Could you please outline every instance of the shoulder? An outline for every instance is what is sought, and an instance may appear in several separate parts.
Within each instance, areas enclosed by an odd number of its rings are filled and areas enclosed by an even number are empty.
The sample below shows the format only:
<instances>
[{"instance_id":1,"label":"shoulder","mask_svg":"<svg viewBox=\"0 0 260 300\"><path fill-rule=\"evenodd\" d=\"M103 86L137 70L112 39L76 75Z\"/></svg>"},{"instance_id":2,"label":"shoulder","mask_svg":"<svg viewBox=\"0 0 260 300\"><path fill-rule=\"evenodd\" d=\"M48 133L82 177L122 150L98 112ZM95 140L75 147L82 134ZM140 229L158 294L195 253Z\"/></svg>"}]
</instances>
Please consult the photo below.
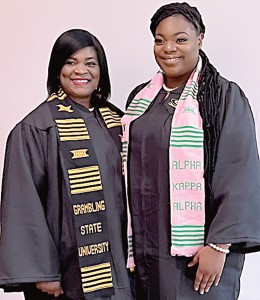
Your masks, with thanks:
<instances>
[{"instance_id":1,"label":"shoulder","mask_svg":"<svg viewBox=\"0 0 260 300\"><path fill-rule=\"evenodd\" d=\"M56 126L52 115L49 108L47 101L44 101L37 107L32 111L20 122L17 125L22 124L34 127L39 129L45 131L52 127Z\"/></svg>"},{"instance_id":2,"label":"shoulder","mask_svg":"<svg viewBox=\"0 0 260 300\"><path fill-rule=\"evenodd\" d=\"M99 108L103 108L107 107L111 110L115 112L121 117L123 116L123 112L116 106L110 102L106 100L102 99L99 100L94 102L94 107Z\"/></svg>"},{"instance_id":3,"label":"shoulder","mask_svg":"<svg viewBox=\"0 0 260 300\"><path fill-rule=\"evenodd\" d=\"M116 106L113 104L109 102L107 102L107 107L108 107L112 110L116 112L120 117L122 117L124 113Z\"/></svg>"},{"instance_id":4,"label":"shoulder","mask_svg":"<svg viewBox=\"0 0 260 300\"><path fill-rule=\"evenodd\" d=\"M7 144L13 144L17 145L17 143L22 142L26 143L26 141L30 141L30 144L37 143L43 140L48 136L52 135L53 132L56 136L56 131L55 129L56 125L49 108L49 104L45 101L33 110L19 122L13 128L8 135L7 140Z\"/></svg>"},{"instance_id":5,"label":"shoulder","mask_svg":"<svg viewBox=\"0 0 260 300\"><path fill-rule=\"evenodd\" d=\"M126 107L124 108L128 109L127 108L130 104L138 92L142 90L150 81L149 79L149 81L142 83L137 86L133 89L129 95L126 103Z\"/></svg>"},{"instance_id":6,"label":"shoulder","mask_svg":"<svg viewBox=\"0 0 260 300\"><path fill-rule=\"evenodd\" d=\"M219 76L218 81L220 89L220 94L226 98L228 101L228 99L233 97L234 96L247 99L244 93L238 84L232 81L230 81L225 78L221 76Z\"/></svg>"},{"instance_id":7,"label":"shoulder","mask_svg":"<svg viewBox=\"0 0 260 300\"><path fill-rule=\"evenodd\" d=\"M253 120L253 115L251 107L249 102L243 91L237 83L228 80L220 76L219 77L219 87L220 87L218 92L219 96L219 116L222 121L221 124L227 117L230 121L234 118L241 120L246 117Z\"/></svg>"}]
</instances>

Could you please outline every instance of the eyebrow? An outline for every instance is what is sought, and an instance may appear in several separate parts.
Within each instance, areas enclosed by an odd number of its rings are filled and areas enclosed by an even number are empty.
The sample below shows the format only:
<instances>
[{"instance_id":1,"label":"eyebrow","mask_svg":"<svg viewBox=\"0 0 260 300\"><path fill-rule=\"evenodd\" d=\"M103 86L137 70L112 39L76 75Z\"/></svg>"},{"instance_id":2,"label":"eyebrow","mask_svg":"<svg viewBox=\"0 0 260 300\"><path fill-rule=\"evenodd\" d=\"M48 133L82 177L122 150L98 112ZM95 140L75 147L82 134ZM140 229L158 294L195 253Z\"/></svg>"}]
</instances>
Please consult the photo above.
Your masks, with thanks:
<instances>
[{"instance_id":1,"label":"eyebrow","mask_svg":"<svg viewBox=\"0 0 260 300\"><path fill-rule=\"evenodd\" d=\"M181 31L176 33L172 36L176 36L180 34L185 34L189 36L190 35L186 32ZM158 35L160 36L162 36L164 35L159 33L157 34L156 33L156 37Z\"/></svg>"},{"instance_id":2,"label":"eyebrow","mask_svg":"<svg viewBox=\"0 0 260 300\"><path fill-rule=\"evenodd\" d=\"M97 60L97 58L93 57L88 57L84 60L91 60L92 59ZM77 60L77 58L70 56L72 57L67 58L70 59Z\"/></svg>"}]
</instances>

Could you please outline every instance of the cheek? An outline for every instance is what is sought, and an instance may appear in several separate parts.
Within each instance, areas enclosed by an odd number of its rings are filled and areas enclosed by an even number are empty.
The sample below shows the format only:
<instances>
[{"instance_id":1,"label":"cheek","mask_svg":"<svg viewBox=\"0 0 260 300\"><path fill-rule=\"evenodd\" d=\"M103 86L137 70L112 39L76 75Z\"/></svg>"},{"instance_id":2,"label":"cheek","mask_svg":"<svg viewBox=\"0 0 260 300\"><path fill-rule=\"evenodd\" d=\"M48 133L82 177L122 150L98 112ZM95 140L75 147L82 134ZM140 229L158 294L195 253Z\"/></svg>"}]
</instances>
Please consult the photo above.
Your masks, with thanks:
<instances>
[{"instance_id":1,"label":"cheek","mask_svg":"<svg viewBox=\"0 0 260 300\"><path fill-rule=\"evenodd\" d=\"M153 51L155 58L157 57L160 51L160 49L158 47L154 46L153 49Z\"/></svg>"},{"instance_id":2,"label":"cheek","mask_svg":"<svg viewBox=\"0 0 260 300\"><path fill-rule=\"evenodd\" d=\"M196 61L197 63L199 53L199 49L197 45L194 45L188 49L189 57L189 59L191 62Z\"/></svg>"},{"instance_id":3,"label":"cheek","mask_svg":"<svg viewBox=\"0 0 260 300\"><path fill-rule=\"evenodd\" d=\"M156 60L157 64L161 67L160 60L160 49L154 47L153 51L155 60Z\"/></svg>"},{"instance_id":4,"label":"cheek","mask_svg":"<svg viewBox=\"0 0 260 300\"><path fill-rule=\"evenodd\" d=\"M62 74L60 76L60 84L63 88L64 84L64 78Z\"/></svg>"},{"instance_id":5,"label":"cheek","mask_svg":"<svg viewBox=\"0 0 260 300\"><path fill-rule=\"evenodd\" d=\"M70 85L69 84L68 78L61 73L60 78L60 85L63 89L65 92L69 89Z\"/></svg>"},{"instance_id":6,"label":"cheek","mask_svg":"<svg viewBox=\"0 0 260 300\"><path fill-rule=\"evenodd\" d=\"M95 74L95 78L99 83L100 79L100 70L96 72Z\"/></svg>"}]
</instances>

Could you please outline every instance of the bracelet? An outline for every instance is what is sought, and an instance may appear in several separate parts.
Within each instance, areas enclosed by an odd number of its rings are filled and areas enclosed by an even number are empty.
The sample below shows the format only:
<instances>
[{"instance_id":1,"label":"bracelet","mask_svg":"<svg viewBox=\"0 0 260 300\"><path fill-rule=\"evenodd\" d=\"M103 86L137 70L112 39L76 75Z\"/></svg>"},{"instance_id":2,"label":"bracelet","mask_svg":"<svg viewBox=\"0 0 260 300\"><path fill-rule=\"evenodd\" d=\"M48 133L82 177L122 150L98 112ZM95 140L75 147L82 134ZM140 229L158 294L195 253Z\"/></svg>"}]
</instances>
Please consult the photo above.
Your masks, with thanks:
<instances>
[{"instance_id":1,"label":"bracelet","mask_svg":"<svg viewBox=\"0 0 260 300\"><path fill-rule=\"evenodd\" d=\"M213 249L222 253L226 254L230 253L230 250L229 249L225 249L216 245L212 243L208 243L208 247L209 246Z\"/></svg>"}]
</instances>

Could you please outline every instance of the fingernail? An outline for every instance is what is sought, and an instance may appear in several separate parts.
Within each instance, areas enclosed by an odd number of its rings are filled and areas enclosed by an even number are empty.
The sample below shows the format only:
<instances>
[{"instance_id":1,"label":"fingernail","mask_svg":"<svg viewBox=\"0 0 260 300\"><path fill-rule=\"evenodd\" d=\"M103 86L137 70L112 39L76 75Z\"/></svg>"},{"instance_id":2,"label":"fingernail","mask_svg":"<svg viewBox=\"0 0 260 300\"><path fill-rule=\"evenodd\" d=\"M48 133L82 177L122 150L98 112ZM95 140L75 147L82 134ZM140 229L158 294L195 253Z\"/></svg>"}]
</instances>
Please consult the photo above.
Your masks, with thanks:
<instances>
[{"instance_id":1,"label":"fingernail","mask_svg":"<svg viewBox=\"0 0 260 300\"><path fill-rule=\"evenodd\" d=\"M200 291L200 294L203 295L204 293L204 291Z\"/></svg>"}]
</instances>

